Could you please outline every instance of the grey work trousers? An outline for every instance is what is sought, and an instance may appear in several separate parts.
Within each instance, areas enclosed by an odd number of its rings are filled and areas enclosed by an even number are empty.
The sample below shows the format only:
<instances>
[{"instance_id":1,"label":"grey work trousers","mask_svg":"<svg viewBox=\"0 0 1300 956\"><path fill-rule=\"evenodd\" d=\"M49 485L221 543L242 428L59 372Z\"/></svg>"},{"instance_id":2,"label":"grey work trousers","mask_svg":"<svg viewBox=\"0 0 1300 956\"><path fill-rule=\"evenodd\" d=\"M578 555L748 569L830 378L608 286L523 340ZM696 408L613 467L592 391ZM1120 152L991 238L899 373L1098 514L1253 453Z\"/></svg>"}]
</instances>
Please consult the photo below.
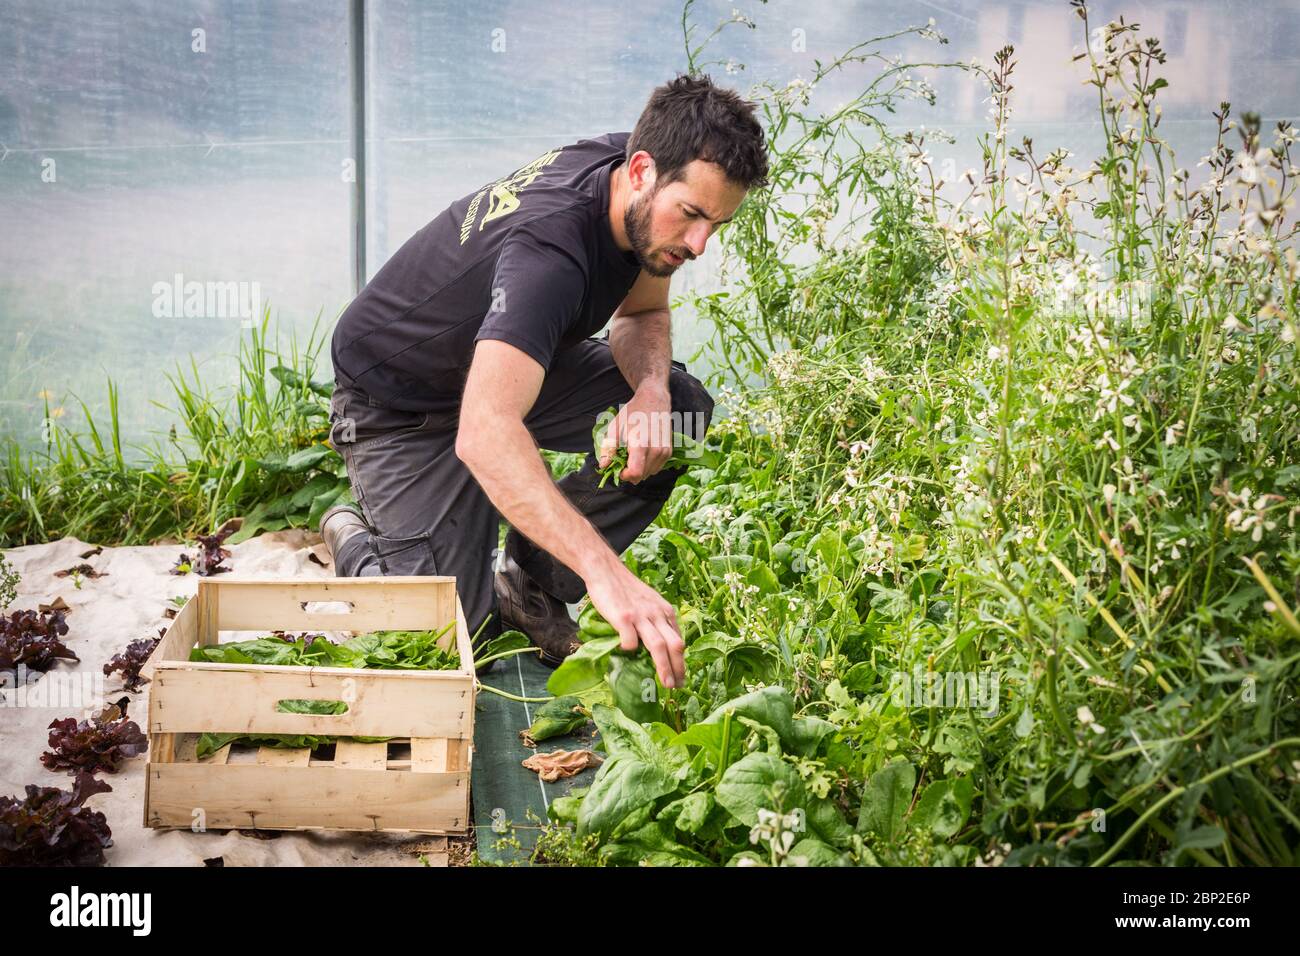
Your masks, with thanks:
<instances>
[{"instance_id":1,"label":"grey work trousers","mask_svg":"<svg viewBox=\"0 0 1300 956\"><path fill-rule=\"evenodd\" d=\"M471 634L487 621L484 638L500 633L493 579L500 515L455 452L458 412L414 412L385 408L357 389L337 385L331 399L331 443L340 451L369 532L348 538L335 556L336 575L346 577L384 575L453 575ZM558 480L557 487L596 528L615 551L621 553L659 513L682 469L666 469L638 484L610 482L600 489L591 433L600 413L631 400L633 392L614 361L607 339L590 339L556 354L525 424L541 449L588 453L581 469ZM577 602L586 588L575 573L511 527L504 548L538 585L567 604ZM669 381L675 429L701 441L711 420L714 402L705 388L678 362L674 362Z\"/></svg>"}]
</instances>

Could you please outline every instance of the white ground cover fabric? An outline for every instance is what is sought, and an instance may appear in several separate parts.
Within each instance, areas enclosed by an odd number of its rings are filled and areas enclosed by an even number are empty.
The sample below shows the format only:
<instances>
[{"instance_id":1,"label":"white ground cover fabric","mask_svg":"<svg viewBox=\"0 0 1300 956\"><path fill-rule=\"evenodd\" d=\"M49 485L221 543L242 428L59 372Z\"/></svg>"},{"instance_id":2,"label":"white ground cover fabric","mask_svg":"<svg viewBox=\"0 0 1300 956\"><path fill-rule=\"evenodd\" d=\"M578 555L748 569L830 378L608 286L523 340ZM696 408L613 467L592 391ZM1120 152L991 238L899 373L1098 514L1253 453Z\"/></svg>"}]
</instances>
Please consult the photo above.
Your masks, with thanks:
<instances>
[{"instance_id":1,"label":"white ground cover fabric","mask_svg":"<svg viewBox=\"0 0 1300 956\"><path fill-rule=\"evenodd\" d=\"M26 784L71 788L72 776L46 769L39 758L47 747L50 721L73 715L80 719L125 695L119 673L103 677L102 666L135 639L155 636L169 622L164 613L174 595L193 596L199 578L192 574L177 576L169 573L180 553L195 554L195 550L179 544L108 548L85 560L79 556L95 546L70 537L52 543L11 549L4 554L22 577L18 598L8 610L31 609L60 597L70 606L64 643L79 656L80 662L62 661L28 687L21 707L16 691L6 686L0 706L0 795L23 796ZM127 760L119 772L96 774L114 790L90 797L86 804L106 814L115 844L104 852L109 866L202 865L205 859L221 857L226 866L420 865L415 847L432 839L428 836L327 831L284 831L271 838L246 831L204 832L152 829L142 825L146 754ZM265 534L231 547L230 574L239 577L312 579L332 577L333 571L308 559L313 552L329 561L318 534L293 530ZM127 714L147 732L149 684L131 695ZM54 572L87 562L106 577L83 579L78 589L72 577L56 577ZM68 707L74 684L88 691L88 707ZM45 692L37 685L52 679Z\"/></svg>"}]
</instances>

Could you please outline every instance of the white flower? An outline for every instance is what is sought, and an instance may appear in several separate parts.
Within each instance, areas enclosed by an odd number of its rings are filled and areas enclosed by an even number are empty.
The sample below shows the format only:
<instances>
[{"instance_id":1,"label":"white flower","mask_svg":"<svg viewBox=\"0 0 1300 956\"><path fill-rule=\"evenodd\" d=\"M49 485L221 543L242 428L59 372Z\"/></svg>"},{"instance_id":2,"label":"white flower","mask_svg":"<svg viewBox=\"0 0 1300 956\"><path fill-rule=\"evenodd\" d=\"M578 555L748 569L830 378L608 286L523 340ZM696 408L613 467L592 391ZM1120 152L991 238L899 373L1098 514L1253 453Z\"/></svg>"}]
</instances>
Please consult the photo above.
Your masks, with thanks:
<instances>
[{"instance_id":1,"label":"white flower","mask_svg":"<svg viewBox=\"0 0 1300 956\"><path fill-rule=\"evenodd\" d=\"M889 374L879 367L870 355L864 355L860 364L861 378L869 383L873 383L887 377Z\"/></svg>"},{"instance_id":2,"label":"white flower","mask_svg":"<svg viewBox=\"0 0 1300 956\"><path fill-rule=\"evenodd\" d=\"M918 31L918 35L924 38L936 40L941 43L948 42L936 28L936 22L934 18L930 17L926 26L922 28Z\"/></svg>"},{"instance_id":3,"label":"white flower","mask_svg":"<svg viewBox=\"0 0 1300 956\"><path fill-rule=\"evenodd\" d=\"M1225 522L1229 529L1238 532L1251 531L1251 540L1257 543L1261 541L1265 531L1272 531L1277 527L1277 521L1268 518L1267 511L1271 499L1280 500L1280 496L1267 494L1258 495L1251 503L1251 490L1245 486L1239 494L1226 493L1225 498L1236 506L1226 517Z\"/></svg>"},{"instance_id":4,"label":"white flower","mask_svg":"<svg viewBox=\"0 0 1300 956\"><path fill-rule=\"evenodd\" d=\"M920 170L929 167L933 161L931 154L923 150L918 151L909 155L909 161L915 169Z\"/></svg>"},{"instance_id":5,"label":"white flower","mask_svg":"<svg viewBox=\"0 0 1300 956\"><path fill-rule=\"evenodd\" d=\"M1090 709L1085 705L1077 708L1077 716L1081 724L1099 734L1105 734L1105 727L1096 722Z\"/></svg>"},{"instance_id":6,"label":"white flower","mask_svg":"<svg viewBox=\"0 0 1300 956\"><path fill-rule=\"evenodd\" d=\"M1094 443L1094 447L1099 449L1106 445L1110 446L1112 450L1119 451L1120 447L1112 434L1112 430L1106 430L1102 438Z\"/></svg>"}]
</instances>

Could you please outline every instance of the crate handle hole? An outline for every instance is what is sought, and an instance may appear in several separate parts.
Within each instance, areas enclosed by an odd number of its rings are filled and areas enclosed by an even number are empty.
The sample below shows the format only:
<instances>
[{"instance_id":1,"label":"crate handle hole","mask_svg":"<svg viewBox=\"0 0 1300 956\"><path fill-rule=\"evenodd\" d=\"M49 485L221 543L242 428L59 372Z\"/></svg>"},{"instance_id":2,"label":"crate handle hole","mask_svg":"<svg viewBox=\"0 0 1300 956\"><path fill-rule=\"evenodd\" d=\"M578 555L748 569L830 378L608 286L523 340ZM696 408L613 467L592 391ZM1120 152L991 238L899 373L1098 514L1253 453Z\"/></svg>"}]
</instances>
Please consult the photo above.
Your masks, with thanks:
<instances>
[{"instance_id":1,"label":"crate handle hole","mask_svg":"<svg viewBox=\"0 0 1300 956\"><path fill-rule=\"evenodd\" d=\"M330 614L345 615L353 612L355 605L350 601L336 601L305 601L299 602L302 610L310 614Z\"/></svg>"},{"instance_id":2,"label":"crate handle hole","mask_svg":"<svg viewBox=\"0 0 1300 956\"><path fill-rule=\"evenodd\" d=\"M332 699L281 699L276 702L276 711L282 713L299 714L305 716L319 717L324 716L341 716L347 713L350 708L348 703L342 700Z\"/></svg>"}]
</instances>

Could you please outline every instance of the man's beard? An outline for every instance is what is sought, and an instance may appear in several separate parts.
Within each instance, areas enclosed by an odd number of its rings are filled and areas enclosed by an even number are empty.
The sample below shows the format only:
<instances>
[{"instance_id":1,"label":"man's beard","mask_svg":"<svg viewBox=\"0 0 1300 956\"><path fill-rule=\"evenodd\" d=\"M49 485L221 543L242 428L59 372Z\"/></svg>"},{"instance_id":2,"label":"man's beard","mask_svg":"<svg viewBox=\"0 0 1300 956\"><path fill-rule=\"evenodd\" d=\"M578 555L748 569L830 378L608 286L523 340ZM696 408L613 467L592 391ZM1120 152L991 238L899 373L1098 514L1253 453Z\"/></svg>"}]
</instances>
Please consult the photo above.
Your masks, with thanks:
<instances>
[{"instance_id":1,"label":"man's beard","mask_svg":"<svg viewBox=\"0 0 1300 956\"><path fill-rule=\"evenodd\" d=\"M652 259L649 254L650 249L652 193L643 199L629 202L625 210L624 219L625 231L633 252L643 270L656 277L666 277L674 274L676 267L664 264L662 260Z\"/></svg>"}]
</instances>

